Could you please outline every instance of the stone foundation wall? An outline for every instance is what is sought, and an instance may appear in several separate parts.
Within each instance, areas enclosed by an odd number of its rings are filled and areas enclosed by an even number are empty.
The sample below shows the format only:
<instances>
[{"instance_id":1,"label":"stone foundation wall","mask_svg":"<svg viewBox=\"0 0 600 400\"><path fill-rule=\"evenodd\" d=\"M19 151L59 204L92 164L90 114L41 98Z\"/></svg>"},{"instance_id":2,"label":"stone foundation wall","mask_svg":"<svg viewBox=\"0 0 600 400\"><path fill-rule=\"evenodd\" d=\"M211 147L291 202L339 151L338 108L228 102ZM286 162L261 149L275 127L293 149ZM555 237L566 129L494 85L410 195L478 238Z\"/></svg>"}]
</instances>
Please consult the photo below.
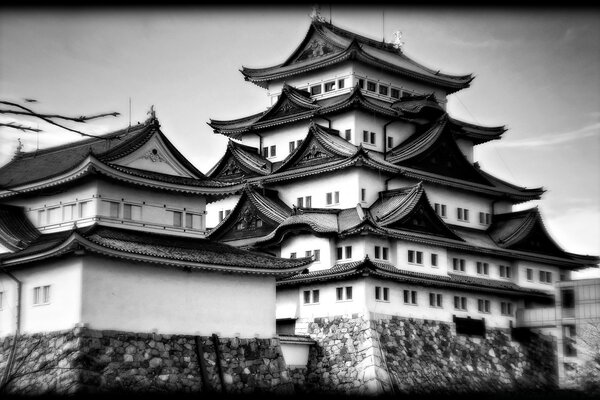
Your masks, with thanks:
<instances>
[{"instance_id":1,"label":"stone foundation wall","mask_svg":"<svg viewBox=\"0 0 600 400\"><path fill-rule=\"evenodd\" d=\"M435 392L481 392L518 390L524 388L545 390L556 387L555 343L541 336L533 336L528 343L512 342L509 330L489 329L485 338L457 335L453 324L395 317L354 315L328 318L318 318L306 325L306 333L318 343L310 352L305 390L343 391L350 394L430 393Z\"/></svg>"},{"instance_id":2,"label":"stone foundation wall","mask_svg":"<svg viewBox=\"0 0 600 400\"><path fill-rule=\"evenodd\" d=\"M222 391L221 381L216 362L215 347L211 337L200 337L204 350L204 357L209 385L203 388L194 336L150 334L110 331L97 331L84 328L75 328L74 330L24 336L18 342L17 358L13 370L14 379L7 387L9 392L34 394L51 392L58 393L73 393L85 391L153 391L190 392L205 390ZM282 356L279 339L257 339L219 338L222 370L225 389L227 393L241 393L266 391L280 393L292 393L294 386ZM4 371L13 338L9 337L3 340L0 357L0 374ZM303 378L295 377L298 382Z\"/></svg>"}]
</instances>

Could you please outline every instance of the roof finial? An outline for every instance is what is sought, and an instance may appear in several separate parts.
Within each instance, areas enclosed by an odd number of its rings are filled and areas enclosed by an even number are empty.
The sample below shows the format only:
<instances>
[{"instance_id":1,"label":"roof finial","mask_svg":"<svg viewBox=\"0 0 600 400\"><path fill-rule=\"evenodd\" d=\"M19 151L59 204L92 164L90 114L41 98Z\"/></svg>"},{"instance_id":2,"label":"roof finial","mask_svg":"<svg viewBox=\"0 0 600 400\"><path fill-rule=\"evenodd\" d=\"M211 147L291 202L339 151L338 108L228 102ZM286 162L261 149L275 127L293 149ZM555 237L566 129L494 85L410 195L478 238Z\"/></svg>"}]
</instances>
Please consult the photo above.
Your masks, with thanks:
<instances>
[{"instance_id":1,"label":"roof finial","mask_svg":"<svg viewBox=\"0 0 600 400\"><path fill-rule=\"evenodd\" d=\"M14 154L14 157L12 158L17 158L21 156L23 152L22 150L23 146L23 145L20 138L18 138L18 144Z\"/></svg>"},{"instance_id":2,"label":"roof finial","mask_svg":"<svg viewBox=\"0 0 600 400\"><path fill-rule=\"evenodd\" d=\"M321 16L320 11L320 6L316 4L315 4L310 15L310 16L313 21L323 22L326 20Z\"/></svg>"},{"instance_id":3,"label":"roof finial","mask_svg":"<svg viewBox=\"0 0 600 400\"><path fill-rule=\"evenodd\" d=\"M150 115L150 119L154 120L156 119L156 115L154 107L154 105L151 105L150 110L146 113Z\"/></svg>"},{"instance_id":4,"label":"roof finial","mask_svg":"<svg viewBox=\"0 0 600 400\"><path fill-rule=\"evenodd\" d=\"M400 51L402 51L402 47L405 43L402 41L401 40L402 36L402 32L398 30L394 32L394 36L393 47Z\"/></svg>"}]
</instances>

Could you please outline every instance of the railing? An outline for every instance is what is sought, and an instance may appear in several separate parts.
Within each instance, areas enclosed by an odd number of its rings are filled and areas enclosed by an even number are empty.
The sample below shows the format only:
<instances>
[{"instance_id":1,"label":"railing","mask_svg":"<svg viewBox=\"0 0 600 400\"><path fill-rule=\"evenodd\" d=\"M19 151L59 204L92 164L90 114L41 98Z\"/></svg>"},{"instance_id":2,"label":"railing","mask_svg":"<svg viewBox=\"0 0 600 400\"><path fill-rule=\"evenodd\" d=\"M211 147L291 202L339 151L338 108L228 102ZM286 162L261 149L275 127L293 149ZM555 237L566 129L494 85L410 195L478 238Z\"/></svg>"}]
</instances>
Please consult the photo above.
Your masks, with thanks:
<instances>
[{"instance_id":1,"label":"railing","mask_svg":"<svg viewBox=\"0 0 600 400\"><path fill-rule=\"evenodd\" d=\"M529 327L552 326L556 325L557 316L556 315L556 309L553 307L546 308L522 309L517 309L516 318L518 327Z\"/></svg>"}]
</instances>

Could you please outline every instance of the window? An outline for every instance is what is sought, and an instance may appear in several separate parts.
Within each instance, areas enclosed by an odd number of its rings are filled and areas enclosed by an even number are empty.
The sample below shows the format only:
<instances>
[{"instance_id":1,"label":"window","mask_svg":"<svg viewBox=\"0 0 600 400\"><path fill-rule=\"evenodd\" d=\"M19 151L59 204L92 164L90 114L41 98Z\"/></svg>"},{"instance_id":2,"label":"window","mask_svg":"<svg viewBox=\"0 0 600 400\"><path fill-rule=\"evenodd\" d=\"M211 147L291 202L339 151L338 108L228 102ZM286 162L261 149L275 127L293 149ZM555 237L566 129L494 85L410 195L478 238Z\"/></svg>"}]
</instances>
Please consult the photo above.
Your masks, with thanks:
<instances>
[{"instance_id":1,"label":"window","mask_svg":"<svg viewBox=\"0 0 600 400\"><path fill-rule=\"evenodd\" d=\"M224 213L221 209L221 211L219 211L219 222L221 222L224 218Z\"/></svg>"},{"instance_id":2,"label":"window","mask_svg":"<svg viewBox=\"0 0 600 400\"><path fill-rule=\"evenodd\" d=\"M442 294L436 293L429 293L429 297L430 307L437 307L442 308L443 306L443 299Z\"/></svg>"},{"instance_id":3,"label":"window","mask_svg":"<svg viewBox=\"0 0 600 400\"><path fill-rule=\"evenodd\" d=\"M130 204L124 204L123 209L123 218L129 220L141 220L141 206L134 205Z\"/></svg>"},{"instance_id":4,"label":"window","mask_svg":"<svg viewBox=\"0 0 600 400\"><path fill-rule=\"evenodd\" d=\"M85 201L79 203L79 217L82 218L86 217L91 216L91 201Z\"/></svg>"},{"instance_id":5,"label":"window","mask_svg":"<svg viewBox=\"0 0 600 400\"><path fill-rule=\"evenodd\" d=\"M551 272L543 271L539 271L539 278L540 282L545 283L552 283L552 274Z\"/></svg>"},{"instance_id":6,"label":"window","mask_svg":"<svg viewBox=\"0 0 600 400\"><path fill-rule=\"evenodd\" d=\"M345 139L348 141L352 140L351 139L351 129L347 129L346 131L345 129Z\"/></svg>"},{"instance_id":7,"label":"window","mask_svg":"<svg viewBox=\"0 0 600 400\"><path fill-rule=\"evenodd\" d=\"M369 132L365 130L364 132L363 130L363 142L364 142L368 143L369 141Z\"/></svg>"},{"instance_id":8,"label":"window","mask_svg":"<svg viewBox=\"0 0 600 400\"><path fill-rule=\"evenodd\" d=\"M186 213L185 216L185 227L189 229L192 229L194 226L194 217L197 216L191 213Z\"/></svg>"},{"instance_id":9,"label":"window","mask_svg":"<svg viewBox=\"0 0 600 400\"><path fill-rule=\"evenodd\" d=\"M46 216L45 210L39 210L38 213L38 225L43 225L47 222L45 218Z\"/></svg>"},{"instance_id":10,"label":"window","mask_svg":"<svg viewBox=\"0 0 600 400\"><path fill-rule=\"evenodd\" d=\"M393 148L393 137L387 137L387 148L389 149Z\"/></svg>"},{"instance_id":11,"label":"window","mask_svg":"<svg viewBox=\"0 0 600 400\"><path fill-rule=\"evenodd\" d=\"M466 297L460 296L454 296L454 308L458 310L467 310L467 301Z\"/></svg>"},{"instance_id":12,"label":"window","mask_svg":"<svg viewBox=\"0 0 600 400\"><path fill-rule=\"evenodd\" d=\"M48 285L46 286L42 286L34 287L33 292L33 304L35 305L48 304L50 301L50 286Z\"/></svg>"},{"instance_id":13,"label":"window","mask_svg":"<svg viewBox=\"0 0 600 400\"><path fill-rule=\"evenodd\" d=\"M319 249L315 249L313 255L314 253L314 260L315 262L319 262L320 260L320 251Z\"/></svg>"},{"instance_id":14,"label":"window","mask_svg":"<svg viewBox=\"0 0 600 400\"><path fill-rule=\"evenodd\" d=\"M276 155L276 146L274 145L272 146L270 146L270 157L275 157Z\"/></svg>"},{"instance_id":15,"label":"window","mask_svg":"<svg viewBox=\"0 0 600 400\"><path fill-rule=\"evenodd\" d=\"M510 266L500 265L499 266L499 273L500 277L505 278L510 278L512 274L511 268Z\"/></svg>"},{"instance_id":16,"label":"window","mask_svg":"<svg viewBox=\"0 0 600 400\"><path fill-rule=\"evenodd\" d=\"M336 288L336 300L339 301L345 301L352 300L352 287L350 286L348 287L340 287Z\"/></svg>"},{"instance_id":17,"label":"window","mask_svg":"<svg viewBox=\"0 0 600 400\"><path fill-rule=\"evenodd\" d=\"M296 146L296 142L295 141L291 141L290 143L289 141L289 152L291 153L295 150Z\"/></svg>"},{"instance_id":18,"label":"window","mask_svg":"<svg viewBox=\"0 0 600 400\"><path fill-rule=\"evenodd\" d=\"M397 99L401 98L400 97L400 91L398 89L392 88L391 91L391 97Z\"/></svg>"},{"instance_id":19,"label":"window","mask_svg":"<svg viewBox=\"0 0 600 400\"><path fill-rule=\"evenodd\" d=\"M337 192L330 192L326 194L326 204L329 205L335 204L339 204L339 192L335 191Z\"/></svg>"},{"instance_id":20,"label":"window","mask_svg":"<svg viewBox=\"0 0 600 400\"><path fill-rule=\"evenodd\" d=\"M295 252L291 252L290 254L290 258L295 259L293 258L297 258L297 253Z\"/></svg>"},{"instance_id":21,"label":"window","mask_svg":"<svg viewBox=\"0 0 600 400\"><path fill-rule=\"evenodd\" d=\"M375 289L375 299L381 301L389 301L389 288L376 286Z\"/></svg>"},{"instance_id":22,"label":"window","mask_svg":"<svg viewBox=\"0 0 600 400\"><path fill-rule=\"evenodd\" d=\"M311 208L312 204L312 197L310 196L306 196L305 199L305 207L307 208Z\"/></svg>"},{"instance_id":23,"label":"window","mask_svg":"<svg viewBox=\"0 0 600 400\"><path fill-rule=\"evenodd\" d=\"M485 213L481 212L479 214L479 223L482 224L490 224L491 219L489 213Z\"/></svg>"},{"instance_id":24,"label":"window","mask_svg":"<svg viewBox=\"0 0 600 400\"><path fill-rule=\"evenodd\" d=\"M477 270L477 274L485 275L489 275L489 267L488 263L481 262L477 262L476 265Z\"/></svg>"},{"instance_id":25,"label":"window","mask_svg":"<svg viewBox=\"0 0 600 400\"><path fill-rule=\"evenodd\" d=\"M374 251L376 260L377 259L379 259L388 260L389 256L389 249L390 248L386 247L375 246Z\"/></svg>"},{"instance_id":26,"label":"window","mask_svg":"<svg viewBox=\"0 0 600 400\"><path fill-rule=\"evenodd\" d=\"M173 215L173 226L176 227L182 227L182 212L176 211L172 211Z\"/></svg>"},{"instance_id":27,"label":"window","mask_svg":"<svg viewBox=\"0 0 600 400\"><path fill-rule=\"evenodd\" d=\"M316 95L321 94L322 88L321 90L321 85L316 85L311 87L310 86L310 91L311 95Z\"/></svg>"},{"instance_id":28,"label":"window","mask_svg":"<svg viewBox=\"0 0 600 400\"><path fill-rule=\"evenodd\" d=\"M456 271L465 272L465 259L453 258L453 270Z\"/></svg>"},{"instance_id":29,"label":"window","mask_svg":"<svg viewBox=\"0 0 600 400\"><path fill-rule=\"evenodd\" d=\"M375 132L371 132L370 135L370 139L371 139L370 143L373 144L375 144L376 140L376 134Z\"/></svg>"},{"instance_id":30,"label":"window","mask_svg":"<svg viewBox=\"0 0 600 400\"><path fill-rule=\"evenodd\" d=\"M61 221L61 208L59 207L52 207L54 208L50 208L47 210L48 214L47 213L48 219L48 224L53 224L62 222ZM118 209L119 203L113 203L116 204L117 215L118 217Z\"/></svg>"},{"instance_id":31,"label":"window","mask_svg":"<svg viewBox=\"0 0 600 400\"><path fill-rule=\"evenodd\" d=\"M501 314L503 315L507 315L512 316L513 314L513 307L512 303L508 302L501 302Z\"/></svg>"},{"instance_id":32,"label":"window","mask_svg":"<svg viewBox=\"0 0 600 400\"><path fill-rule=\"evenodd\" d=\"M431 263L432 267L437 267L438 265L438 255L434 253L432 253L431 256Z\"/></svg>"},{"instance_id":33,"label":"window","mask_svg":"<svg viewBox=\"0 0 600 400\"><path fill-rule=\"evenodd\" d=\"M345 246L345 258L348 259L352 258L352 246Z\"/></svg>"},{"instance_id":34,"label":"window","mask_svg":"<svg viewBox=\"0 0 600 400\"><path fill-rule=\"evenodd\" d=\"M387 86L379 85L379 94L387 96L389 88Z\"/></svg>"},{"instance_id":35,"label":"window","mask_svg":"<svg viewBox=\"0 0 600 400\"><path fill-rule=\"evenodd\" d=\"M478 299L478 311L481 313L490 313L490 300Z\"/></svg>"},{"instance_id":36,"label":"window","mask_svg":"<svg viewBox=\"0 0 600 400\"><path fill-rule=\"evenodd\" d=\"M71 204L63 206L63 221L69 221L75 219L75 204Z\"/></svg>"},{"instance_id":37,"label":"window","mask_svg":"<svg viewBox=\"0 0 600 400\"><path fill-rule=\"evenodd\" d=\"M469 221L469 209L457 208L457 219L460 221Z\"/></svg>"},{"instance_id":38,"label":"window","mask_svg":"<svg viewBox=\"0 0 600 400\"><path fill-rule=\"evenodd\" d=\"M364 79L358 79L358 86L362 89L366 88L365 87L365 84Z\"/></svg>"},{"instance_id":39,"label":"window","mask_svg":"<svg viewBox=\"0 0 600 400\"><path fill-rule=\"evenodd\" d=\"M367 90L370 91L375 92L376 90L376 83L371 81L367 81Z\"/></svg>"},{"instance_id":40,"label":"window","mask_svg":"<svg viewBox=\"0 0 600 400\"><path fill-rule=\"evenodd\" d=\"M528 281L532 281L533 279L533 270L529 268L526 271L526 278Z\"/></svg>"},{"instance_id":41,"label":"window","mask_svg":"<svg viewBox=\"0 0 600 400\"><path fill-rule=\"evenodd\" d=\"M307 291L303 291L303 296L304 304L314 304L319 302L319 290L305 290Z\"/></svg>"},{"instance_id":42,"label":"window","mask_svg":"<svg viewBox=\"0 0 600 400\"><path fill-rule=\"evenodd\" d=\"M104 215L113 218L118 218L119 216L119 208L120 204L119 202L109 201L102 201L103 216ZM48 210L49 212L52 210Z\"/></svg>"},{"instance_id":43,"label":"window","mask_svg":"<svg viewBox=\"0 0 600 400\"><path fill-rule=\"evenodd\" d=\"M262 151L262 155L265 159L266 158L269 156L268 150L269 151L268 147L263 147Z\"/></svg>"},{"instance_id":44,"label":"window","mask_svg":"<svg viewBox=\"0 0 600 400\"><path fill-rule=\"evenodd\" d=\"M338 79L338 89L341 89L345 87L345 81L344 79L340 79L339 81Z\"/></svg>"},{"instance_id":45,"label":"window","mask_svg":"<svg viewBox=\"0 0 600 400\"><path fill-rule=\"evenodd\" d=\"M365 188L361 188L361 200L362 202L366 201L366 190Z\"/></svg>"},{"instance_id":46,"label":"window","mask_svg":"<svg viewBox=\"0 0 600 400\"><path fill-rule=\"evenodd\" d=\"M408 250L408 262L412 264L416 264L421 265L423 264L423 253L420 251Z\"/></svg>"},{"instance_id":47,"label":"window","mask_svg":"<svg viewBox=\"0 0 600 400\"><path fill-rule=\"evenodd\" d=\"M333 91L335 88L335 82L328 82L324 84L324 91L327 92Z\"/></svg>"},{"instance_id":48,"label":"window","mask_svg":"<svg viewBox=\"0 0 600 400\"><path fill-rule=\"evenodd\" d=\"M303 139L301 139L296 141L297 142L297 146L295 147L300 147L301 143L302 145Z\"/></svg>"},{"instance_id":49,"label":"window","mask_svg":"<svg viewBox=\"0 0 600 400\"><path fill-rule=\"evenodd\" d=\"M303 198L301 197L299 198L297 198L297 207L303 207Z\"/></svg>"},{"instance_id":50,"label":"window","mask_svg":"<svg viewBox=\"0 0 600 400\"><path fill-rule=\"evenodd\" d=\"M441 217L445 218L446 216L446 206L445 204L435 203L434 206L435 212Z\"/></svg>"},{"instance_id":51,"label":"window","mask_svg":"<svg viewBox=\"0 0 600 400\"><path fill-rule=\"evenodd\" d=\"M407 304L417 305L417 292L413 290L405 290L403 291L404 297L404 303Z\"/></svg>"},{"instance_id":52,"label":"window","mask_svg":"<svg viewBox=\"0 0 600 400\"><path fill-rule=\"evenodd\" d=\"M342 247L338 247L337 250L337 255L336 259L339 260L341 260L343 257L343 249Z\"/></svg>"}]
</instances>

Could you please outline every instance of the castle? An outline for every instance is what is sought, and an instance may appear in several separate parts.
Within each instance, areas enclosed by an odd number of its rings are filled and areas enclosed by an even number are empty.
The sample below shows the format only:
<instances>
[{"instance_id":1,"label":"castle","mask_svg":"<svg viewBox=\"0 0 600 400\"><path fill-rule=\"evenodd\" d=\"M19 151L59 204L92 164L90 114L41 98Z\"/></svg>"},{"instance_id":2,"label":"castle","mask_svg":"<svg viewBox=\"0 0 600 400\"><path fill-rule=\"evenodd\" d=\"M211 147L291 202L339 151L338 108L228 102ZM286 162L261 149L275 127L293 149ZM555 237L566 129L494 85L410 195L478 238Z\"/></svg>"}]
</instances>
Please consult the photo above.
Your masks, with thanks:
<instances>
[{"instance_id":1,"label":"castle","mask_svg":"<svg viewBox=\"0 0 600 400\"><path fill-rule=\"evenodd\" d=\"M42 342L51 350L77 341L78 351L96 360L90 368L50 353L48 358L85 373L67 378L73 388L198 390L210 387L242 392L256 390L317 390L370 393L551 387L564 372L564 332L571 332L569 316L552 317L571 271L597 265L600 258L566 252L549 236L537 207L513 213L513 205L542 198L543 188L522 188L485 172L473 158L473 147L502 137L504 127L484 127L456 119L446 113L447 96L469 87L472 75L448 75L416 63L403 52L401 42L383 43L339 28L315 15L302 42L283 63L265 69L242 68L245 79L266 90L272 105L263 112L231 120L209 120L214 132L230 137L224 156L205 175L188 162L167 139L154 112L145 123L93 139L17 156L0 170L0 239L3 246L0 302L0 335L6 336L1 366L7 382L19 355ZM61 372L46 373L31 366L36 377L44 377L35 390L60 390ZM32 386L29 379L11 381L17 389Z\"/></svg>"}]
</instances>

